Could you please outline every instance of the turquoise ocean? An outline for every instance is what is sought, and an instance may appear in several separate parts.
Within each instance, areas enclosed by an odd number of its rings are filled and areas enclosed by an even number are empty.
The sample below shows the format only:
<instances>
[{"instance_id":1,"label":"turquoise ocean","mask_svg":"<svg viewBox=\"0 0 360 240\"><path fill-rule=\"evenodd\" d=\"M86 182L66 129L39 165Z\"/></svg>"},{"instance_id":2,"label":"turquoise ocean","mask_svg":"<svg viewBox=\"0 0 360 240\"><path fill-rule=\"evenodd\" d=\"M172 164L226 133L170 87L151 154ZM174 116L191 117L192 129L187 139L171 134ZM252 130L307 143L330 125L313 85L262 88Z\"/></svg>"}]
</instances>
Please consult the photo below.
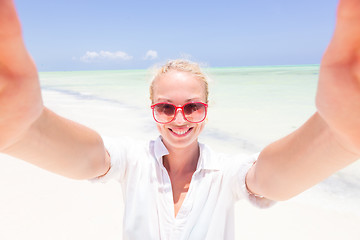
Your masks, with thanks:
<instances>
[{"instance_id":1,"label":"turquoise ocean","mask_svg":"<svg viewBox=\"0 0 360 240\"><path fill-rule=\"evenodd\" d=\"M210 79L209 112L207 125L199 141L207 143L216 150L225 151L231 154L242 153L252 154L259 151L268 144L284 136L302 125L315 111L315 98L319 69L319 65L299 65L295 66L238 67L230 68L210 68L204 69ZM118 118L125 118L129 121L138 122L136 131L141 133L145 136L157 136L156 128L151 115L148 89L151 78L151 70L118 70L116 71L92 71L40 72L40 79L43 92L55 92L66 98L79 100L105 106L110 106L114 109L119 109ZM347 212L360 216L360 165L359 161L340 171L294 199L293 201L305 202L343 212ZM114 124L114 136L118 130L120 136L121 128L128 128L128 126ZM141 139L141 134L137 133L136 137ZM69 101L69 106L73 103ZM113 117L112 113L108 116ZM90 114L98 114L94 112Z\"/></svg>"}]
</instances>

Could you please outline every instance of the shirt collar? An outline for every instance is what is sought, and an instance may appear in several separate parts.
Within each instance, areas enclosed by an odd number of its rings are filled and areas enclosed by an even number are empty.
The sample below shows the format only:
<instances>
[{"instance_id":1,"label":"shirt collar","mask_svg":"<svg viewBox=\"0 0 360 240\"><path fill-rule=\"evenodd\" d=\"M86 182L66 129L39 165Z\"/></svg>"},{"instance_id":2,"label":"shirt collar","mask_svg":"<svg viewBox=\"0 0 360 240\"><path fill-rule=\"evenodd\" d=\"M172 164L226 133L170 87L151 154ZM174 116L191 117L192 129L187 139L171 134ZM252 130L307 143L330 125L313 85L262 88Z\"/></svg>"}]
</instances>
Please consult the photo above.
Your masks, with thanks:
<instances>
[{"instance_id":1,"label":"shirt collar","mask_svg":"<svg viewBox=\"0 0 360 240\"><path fill-rule=\"evenodd\" d=\"M162 139L160 135L155 141L154 144L154 154L157 161L161 164L162 164L162 157L169 154L169 153L162 141Z\"/></svg>"},{"instance_id":2,"label":"shirt collar","mask_svg":"<svg viewBox=\"0 0 360 240\"><path fill-rule=\"evenodd\" d=\"M220 166L215 152L214 152L207 146L205 144L199 143L200 151L199 162L198 160L197 170L205 169L208 170L220 170ZM155 157L158 162L158 163L162 165L163 163L162 157L169 154L169 153L165 146L163 142L161 136L159 136L154 142L154 153Z\"/></svg>"}]
</instances>

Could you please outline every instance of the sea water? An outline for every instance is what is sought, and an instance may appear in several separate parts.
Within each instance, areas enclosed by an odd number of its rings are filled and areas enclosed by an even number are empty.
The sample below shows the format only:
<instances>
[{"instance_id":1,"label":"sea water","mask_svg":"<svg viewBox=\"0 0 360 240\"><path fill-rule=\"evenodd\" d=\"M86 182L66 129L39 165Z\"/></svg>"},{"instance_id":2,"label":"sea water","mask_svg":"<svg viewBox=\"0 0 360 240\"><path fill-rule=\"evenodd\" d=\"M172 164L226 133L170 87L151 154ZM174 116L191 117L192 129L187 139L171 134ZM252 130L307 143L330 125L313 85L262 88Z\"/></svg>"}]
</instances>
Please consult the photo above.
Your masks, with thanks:
<instances>
[{"instance_id":1,"label":"sea water","mask_svg":"<svg viewBox=\"0 0 360 240\"><path fill-rule=\"evenodd\" d=\"M210 79L209 113L207 126L199 139L208 144L217 151L224 151L233 154L239 152L252 154L259 151L268 144L282 137L301 126L315 111L315 96L319 69L319 65L303 65L297 66L238 67L234 68L211 68L205 70ZM40 79L43 91L60 93L65 97L80 99L85 102L90 101L124 111L120 117L137 123L137 136L157 136L155 125L151 115L149 95L148 91L151 74L149 70L120 70L118 71L88 71L66 72L46 72L40 73ZM360 215L360 165L358 162L335 174L308 191L298 196L295 200L354 214ZM119 129L128 127L120 124L113 129Z\"/></svg>"}]
</instances>

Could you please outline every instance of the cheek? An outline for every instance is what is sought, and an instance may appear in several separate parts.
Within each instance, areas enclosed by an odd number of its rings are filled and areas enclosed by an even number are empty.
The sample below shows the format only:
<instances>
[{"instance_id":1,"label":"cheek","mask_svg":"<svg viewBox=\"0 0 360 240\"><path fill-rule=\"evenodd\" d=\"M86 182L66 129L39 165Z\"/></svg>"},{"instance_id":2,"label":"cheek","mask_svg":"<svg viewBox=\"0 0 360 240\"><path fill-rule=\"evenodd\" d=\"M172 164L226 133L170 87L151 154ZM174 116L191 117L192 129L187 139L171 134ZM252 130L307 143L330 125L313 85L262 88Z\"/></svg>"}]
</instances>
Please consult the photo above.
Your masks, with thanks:
<instances>
[{"instance_id":1,"label":"cheek","mask_svg":"<svg viewBox=\"0 0 360 240\"><path fill-rule=\"evenodd\" d=\"M162 124L156 123L156 126L158 131L161 135L166 134L166 133L168 130L166 126L166 124Z\"/></svg>"},{"instance_id":2,"label":"cheek","mask_svg":"<svg viewBox=\"0 0 360 240\"><path fill-rule=\"evenodd\" d=\"M202 132L206 124L206 120L203 121L203 122L198 125L199 132Z\"/></svg>"},{"instance_id":3,"label":"cheek","mask_svg":"<svg viewBox=\"0 0 360 240\"><path fill-rule=\"evenodd\" d=\"M161 124L157 123L156 125L159 132L163 131L161 130L164 129L164 126Z\"/></svg>"}]
</instances>

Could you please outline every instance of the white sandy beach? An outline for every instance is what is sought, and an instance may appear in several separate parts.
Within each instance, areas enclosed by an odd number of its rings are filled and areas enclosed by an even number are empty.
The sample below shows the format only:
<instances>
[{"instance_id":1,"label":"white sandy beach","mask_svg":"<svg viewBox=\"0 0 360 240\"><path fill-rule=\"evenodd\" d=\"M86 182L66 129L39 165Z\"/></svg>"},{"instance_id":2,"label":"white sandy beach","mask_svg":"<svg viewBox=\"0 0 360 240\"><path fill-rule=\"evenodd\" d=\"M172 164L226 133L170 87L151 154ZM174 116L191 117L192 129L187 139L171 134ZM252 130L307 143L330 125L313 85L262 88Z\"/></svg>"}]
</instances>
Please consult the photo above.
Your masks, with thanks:
<instances>
[{"instance_id":1,"label":"white sandy beach","mask_svg":"<svg viewBox=\"0 0 360 240\"><path fill-rule=\"evenodd\" d=\"M122 219L123 207L120 183L113 182L106 184L94 184L87 181L71 180L45 171L24 162L4 155L0 155L0 187L1 191L0 206L0 239L9 240L29 239L46 240L83 240L109 240L122 239ZM279 203L270 209L265 210L257 209L244 201L238 203L236 207L236 239L249 240L275 239L279 240L298 239L322 239L333 240L337 239L356 240L360 239L360 216L355 213L338 211L326 207L327 203L323 205L300 202L295 199ZM131 118L129 111L90 101L84 102L74 97L51 91L43 91L45 103L49 108L62 115L96 129L99 133L111 136L118 136L122 134L136 138L153 138L157 136L156 129L145 134L141 131L145 126L140 126L140 122ZM203 141L211 146L212 142ZM312 193L306 193L308 198Z\"/></svg>"}]
</instances>

